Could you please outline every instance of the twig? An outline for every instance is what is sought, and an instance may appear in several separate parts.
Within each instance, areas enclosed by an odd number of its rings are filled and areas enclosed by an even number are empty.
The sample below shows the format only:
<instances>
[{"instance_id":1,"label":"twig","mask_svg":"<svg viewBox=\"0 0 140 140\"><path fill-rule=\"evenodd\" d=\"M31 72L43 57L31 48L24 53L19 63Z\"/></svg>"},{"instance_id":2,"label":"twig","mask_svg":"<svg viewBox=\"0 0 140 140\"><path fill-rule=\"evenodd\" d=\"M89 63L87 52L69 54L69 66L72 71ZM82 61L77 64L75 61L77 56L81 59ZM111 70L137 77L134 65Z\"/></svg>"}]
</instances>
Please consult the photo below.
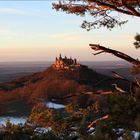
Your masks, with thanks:
<instances>
[{"instance_id":1,"label":"twig","mask_svg":"<svg viewBox=\"0 0 140 140\"><path fill-rule=\"evenodd\" d=\"M96 55L106 52L104 51L100 51L100 52L93 54Z\"/></svg>"},{"instance_id":2,"label":"twig","mask_svg":"<svg viewBox=\"0 0 140 140\"><path fill-rule=\"evenodd\" d=\"M128 81L129 80L125 78L125 77L114 71L112 71L112 74L117 78Z\"/></svg>"},{"instance_id":3,"label":"twig","mask_svg":"<svg viewBox=\"0 0 140 140\"><path fill-rule=\"evenodd\" d=\"M109 118L109 115L106 115L102 117L98 119L97 119L90 123L87 127L88 129L96 125L98 125L96 124L103 120L105 120Z\"/></svg>"}]
</instances>

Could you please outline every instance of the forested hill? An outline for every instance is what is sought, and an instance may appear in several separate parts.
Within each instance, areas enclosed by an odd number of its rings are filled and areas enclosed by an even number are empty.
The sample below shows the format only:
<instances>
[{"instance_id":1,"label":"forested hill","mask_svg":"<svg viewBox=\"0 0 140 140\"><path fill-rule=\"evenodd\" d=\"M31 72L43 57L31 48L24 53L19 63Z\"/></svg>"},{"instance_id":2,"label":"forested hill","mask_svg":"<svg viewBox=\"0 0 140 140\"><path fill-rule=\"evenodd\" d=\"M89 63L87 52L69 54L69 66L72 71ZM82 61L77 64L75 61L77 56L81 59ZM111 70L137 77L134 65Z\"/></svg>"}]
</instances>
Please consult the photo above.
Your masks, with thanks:
<instances>
[{"instance_id":1,"label":"forested hill","mask_svg":"<svg viewBox=\"0 0 140 140\"><path fill-rule=\"evenodd\" d=\"M94 91L98 89L107 90L112 89L112 85L111 87L112 81L108 79L112 78L111 77L105 76L96 72L91 69L90 70L87 66L81 65L79 68L75 69L65 69L57 70L52 67L52 66L44 71L42 72L34 73L31 75L22 77L10 82L0 84L0 98L1 108L3 108L3 105L9 104L17 102L21 104L22 103L27 105L28 104L33 104L43 99L44 100L50 100L54 98L59 98L70 94L74 94L80 92L90 91ZM121 84L125 84L126 83L122 83L118 82Z\"/></svg>"}]
</instances>

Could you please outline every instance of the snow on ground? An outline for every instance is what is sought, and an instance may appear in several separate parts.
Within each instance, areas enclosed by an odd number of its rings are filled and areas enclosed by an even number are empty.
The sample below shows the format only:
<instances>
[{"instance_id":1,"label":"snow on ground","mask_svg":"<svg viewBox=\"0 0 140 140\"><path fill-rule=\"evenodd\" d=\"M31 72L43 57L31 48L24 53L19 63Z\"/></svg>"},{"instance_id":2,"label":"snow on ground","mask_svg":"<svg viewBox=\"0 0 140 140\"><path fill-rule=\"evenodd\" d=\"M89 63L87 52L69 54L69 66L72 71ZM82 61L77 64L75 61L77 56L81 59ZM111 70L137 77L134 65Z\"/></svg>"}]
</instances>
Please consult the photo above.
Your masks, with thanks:
<instances>
[{"instance_id":1,"label":"snow on ground","mask_svg":"<svg viewBox=\"0 0 140 140\"><path fill-rule=\"evenodd\" d=\"M47 128L39 127L35 129L34 132L42 134L42 133L46 133L52 130L52 128L50 127Z\"/></svg>"},{"instance_id":2,"label":"snow on ground","mask_svg":"<svg viewBox=\"0 0 140 140\"><path fill-rule=\"evenodd\" d=\"M47 107L55 109L61 109L65 108L65 105L61 104L59 104L51 102L48 102L46 103Z\"/></svg>"},{"instance_id":3,"label":"snow on ground","mask_svg":"<svg viewBox=\"0 0 140 140\"><path fill-rule=\"evenodd\" d=\"M0 117L0 127L3 125L1 124L5 125L8 118L9 120L10 118L10 121L11 123L16 125L17 124L25 124L27 118L25 117Z\"/></svg>"},{"instance_id":4,"label":"snow on ground","mask_svg":"<svg viewBox=\"0 0 140 140\"><path fill-rule=\"evenodd\" d=\"M8 118L9 120L10 118L10 121L11 123L16 125L19 124L25 124L25 123L27 119L26 117L10 117L6 116L8 117L0 117L0 127L3 125L1 124L5 125ZM47 107L55 109L61 109L65 108L65 105L61 104L59 104L51 102L48 102L46 103Z\"/></svg>"},{"instance_id":5,"label":"snow on ground","mask_svg":"<svg viewBox=\"0 0 140 140\"><path fill-rule=\"evenodd\" d=\"M134 139L132 140L139 140L140 132L134 131L132 131L132 134Z\"/></svg>"}]
</instances>

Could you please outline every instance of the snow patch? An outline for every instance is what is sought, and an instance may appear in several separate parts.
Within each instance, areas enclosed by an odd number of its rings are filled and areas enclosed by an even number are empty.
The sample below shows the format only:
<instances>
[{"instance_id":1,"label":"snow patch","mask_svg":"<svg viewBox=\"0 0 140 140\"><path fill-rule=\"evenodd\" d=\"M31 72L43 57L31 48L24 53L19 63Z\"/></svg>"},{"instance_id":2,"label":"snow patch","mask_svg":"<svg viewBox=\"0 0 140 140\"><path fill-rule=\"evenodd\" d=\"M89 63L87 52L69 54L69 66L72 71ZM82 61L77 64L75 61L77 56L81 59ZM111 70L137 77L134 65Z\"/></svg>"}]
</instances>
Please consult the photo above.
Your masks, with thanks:
<instances>
[{"instance_id":1,"label":"snow patch","mask_svg":"<svg viewBox=\"0 0 140 140\"><path fill-rule=\"evenodd\" d=\"M48 132L52 130L52 128L50 127L47 128L39 127L35 129L34 132L43 134Z\"/></svg>"},{"instance_id":2,"label":"snow patch","mask_svg":"<svg viewBox=\"0 0 140 140\"><path fill-rule=\"evenodd\" d=\"M65 105L61 104L59 104L51 102L47 102L46 104L48 108L58 109L62 109L65 108Z\"/></svg>"}]
</instances>

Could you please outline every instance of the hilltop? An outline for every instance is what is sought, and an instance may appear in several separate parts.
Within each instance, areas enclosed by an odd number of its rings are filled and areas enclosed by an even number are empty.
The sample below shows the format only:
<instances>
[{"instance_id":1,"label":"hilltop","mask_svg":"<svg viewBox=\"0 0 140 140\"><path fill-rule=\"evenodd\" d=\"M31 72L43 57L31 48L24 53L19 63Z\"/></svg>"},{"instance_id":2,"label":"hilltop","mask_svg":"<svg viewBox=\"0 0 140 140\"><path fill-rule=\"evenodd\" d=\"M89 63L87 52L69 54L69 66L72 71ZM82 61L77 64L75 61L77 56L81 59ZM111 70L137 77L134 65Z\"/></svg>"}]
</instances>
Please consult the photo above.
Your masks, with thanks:
<instances>
[{"instance_id":1,"label":"hilltop","mask_svg":"<svg viewBox=\"0 0 140 140\"><path fill-rule=\"evenodd\" d=\"M105 81L111 77L105 76L96 72L84 65L79 64L76 59L68 58L67 57L63 58L62 58L60 54L60 57L56 59L55 63L43 72L34 73L28 76L24 76L20 78L14 80L10 82L2 83L0 83L0 110L2 115L6 110L12 114L12 113L17 111L17 106L19 107L19 111L21 111L21 108L25 111L29 110L29 105L31 106L41 101L50 100L54 98L58 98L62 97L80 92L91 91L93 92L99 89L105 90L109 90L113 87L110 86L112 81ZM3 106L5 107L4 112L3 111ZM87 103L88 99L84 101ZM96 83L100 83L101 80L101 85ZM12 112L11 110L12 107Z\"/></svg>"}]
</instances>

